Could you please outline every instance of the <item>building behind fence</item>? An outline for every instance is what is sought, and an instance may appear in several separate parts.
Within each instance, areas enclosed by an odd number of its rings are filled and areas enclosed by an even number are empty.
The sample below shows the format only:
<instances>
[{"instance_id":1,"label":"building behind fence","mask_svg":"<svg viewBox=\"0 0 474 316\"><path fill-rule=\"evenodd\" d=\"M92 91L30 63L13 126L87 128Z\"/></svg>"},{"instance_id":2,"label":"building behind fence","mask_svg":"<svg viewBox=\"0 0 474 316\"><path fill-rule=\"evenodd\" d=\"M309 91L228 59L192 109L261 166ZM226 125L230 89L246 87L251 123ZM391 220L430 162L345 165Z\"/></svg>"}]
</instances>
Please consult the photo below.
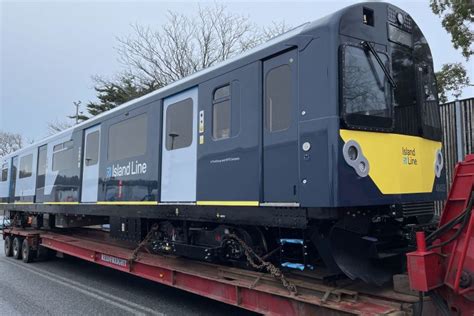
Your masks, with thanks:
<instances>
[{"instance_id":1,"label":"building behind fence","mask_svg":"<svg viewBox=\"0 0 474 316\"><path fill-rule=\"evenodd\" d=\"M443 104L440 107L440 113L443 132L443 147L444 159L446 171L447 189L450 189L454 168L456 163L464 159L465 155L474 153L474 98L470 98L468 99L460 100ZM436 211L439 216L442 209L444 202L439 202L436 206Z\"/></svg>"}]
</instances>

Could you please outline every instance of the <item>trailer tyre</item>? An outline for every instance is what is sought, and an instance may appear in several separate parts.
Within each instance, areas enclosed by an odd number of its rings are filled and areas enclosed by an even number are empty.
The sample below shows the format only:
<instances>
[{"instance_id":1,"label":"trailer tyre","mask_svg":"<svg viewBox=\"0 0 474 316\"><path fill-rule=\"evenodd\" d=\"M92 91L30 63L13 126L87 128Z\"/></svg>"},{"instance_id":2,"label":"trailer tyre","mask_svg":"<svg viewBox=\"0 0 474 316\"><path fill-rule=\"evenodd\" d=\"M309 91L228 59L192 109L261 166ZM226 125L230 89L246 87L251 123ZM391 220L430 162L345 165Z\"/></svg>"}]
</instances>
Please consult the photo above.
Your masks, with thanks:
<instances>
[{"instance_id":1,"label":"trailer tyre","mask_svg":"<svg viewBox=\"0 0 474 316\"><path fill-rule=\"evenodd\" d=\"M4 248L5 256L7 257L11 257L13 255L12 246L13 238L10 236L6 236L4 242Z\"/></svg>"},{"instance_id":2,"label":"trailer tyre","mask_svg":"<svg viewBox=\"0 0 474 316\"><path fill-rule=\"evenodd\" d=\"M17 259L21 259L22 253L21 249L22 247L22 239L18 237L15 237L13 240L13 258Z\"/></svg>"},{"instance_id":3,"label":"trailer tyre","mask_svg":"<svg viewBox=\"0 0 474 316\"><path fill-rule=\"evenodd\" d=\"M34 257L34 252L31 248L29 244L27 239L24 239L22 245L22 258L23 262L28 263L32 262Z\"/></svg>"}]
</instances>

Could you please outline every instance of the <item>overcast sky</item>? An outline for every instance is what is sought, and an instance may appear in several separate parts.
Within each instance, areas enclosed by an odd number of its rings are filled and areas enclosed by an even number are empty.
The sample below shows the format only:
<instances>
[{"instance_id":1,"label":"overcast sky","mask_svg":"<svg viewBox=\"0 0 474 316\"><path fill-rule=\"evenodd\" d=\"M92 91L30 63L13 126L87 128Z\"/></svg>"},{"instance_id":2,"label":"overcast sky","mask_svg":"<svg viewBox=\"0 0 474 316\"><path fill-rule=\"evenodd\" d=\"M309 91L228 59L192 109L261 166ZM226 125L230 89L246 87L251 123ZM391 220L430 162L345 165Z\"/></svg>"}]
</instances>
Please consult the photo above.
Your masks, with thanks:
<instances>
[{"instance_id":1,"label":"overcast sky","mask_svg":"<svg viewBox=\"0 0 474 316\"><path fill-rule=\"evenodd\" d=\"M84 1L28 1L0 1L0 130L20 133L30 139L38 140L47 135L47 123L55 120L64 121L66 116L74 114L73 101L82 100L83 104L95 97L91 75L99 75L110 76L122 70L113 46L117 46L116 37L126 36L131 33L130 25L136 23L157 28L166 21L166 12L170 10L192 15L197 9L199 2L129 1L125 2L113 1L88 2ZM227 10L249 16L252 21L262 25L283 20L289 25L295 26L321 17L357 1L316 1L294 2L259 1L246 2L242 1L227 2ZM467 64L462 57L460 52L453 49L449 36L441 25L440 19L431 12L428 0L410 1L390 1L411 14L427 38L433 52L436 71L444 62L463 62L468 69L470 76L474 80L474 71L473 62ZM474 97L474 88L464 90L463 97ZM200 2L201 5L212 5L212 2Z\"/></svg>"}]
</instances>

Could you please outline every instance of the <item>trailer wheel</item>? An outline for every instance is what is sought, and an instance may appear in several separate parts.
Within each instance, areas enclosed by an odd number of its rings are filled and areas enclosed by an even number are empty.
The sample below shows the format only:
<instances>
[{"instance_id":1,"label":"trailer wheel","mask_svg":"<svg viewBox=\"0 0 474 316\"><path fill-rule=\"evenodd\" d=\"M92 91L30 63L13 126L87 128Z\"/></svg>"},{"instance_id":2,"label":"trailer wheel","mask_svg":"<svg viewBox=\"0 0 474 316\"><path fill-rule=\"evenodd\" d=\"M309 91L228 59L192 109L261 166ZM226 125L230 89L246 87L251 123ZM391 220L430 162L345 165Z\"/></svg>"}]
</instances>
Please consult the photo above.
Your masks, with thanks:
<instances>
[{"instance_id":1,"label":"trailer wheel","mask_svg":"<svg viewBox=\"0 0 474 316\"><path fill-rule=\"evenodd\" d=\"M22 245L22 258L23 262L28 263L32 262L34 257L34 252L29 245L27 239L24 239Z\"/></svg>"},{"instance_id":2,"label":"trailer wheel","mask_svg":"<svg viewBox=\"0 0 474 316\"><path fill-rule=\"evenodd\" d=\"M22 241L20 237L15 237L13 240L13 258L17 259L21 259L22 254L21 250L22 246Z\"/></svg>"},{"instance_id":3,"label":"trailer wheel","mask_svg":"<svg viewBox=\"0 0 474 316\"><path fill-rule=\"evenodd\" d=\"M12 246L12 237L10 236L6 236L4 242L4 248L5 256L7 257L11 257L13 255Z\"/></svg>"}]
</instances>

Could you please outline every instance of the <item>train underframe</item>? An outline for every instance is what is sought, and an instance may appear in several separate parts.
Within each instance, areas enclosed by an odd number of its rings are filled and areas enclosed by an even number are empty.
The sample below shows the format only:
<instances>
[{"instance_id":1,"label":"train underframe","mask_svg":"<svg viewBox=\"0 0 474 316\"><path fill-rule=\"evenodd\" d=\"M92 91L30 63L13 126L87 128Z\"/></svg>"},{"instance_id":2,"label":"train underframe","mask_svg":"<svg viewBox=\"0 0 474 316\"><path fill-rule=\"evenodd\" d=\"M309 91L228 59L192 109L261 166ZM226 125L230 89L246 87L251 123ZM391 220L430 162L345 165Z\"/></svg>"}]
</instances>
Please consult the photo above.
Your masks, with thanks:
<instances>
[{"instance_id":1,"label":"train underframe","mask_svg":"<svg viewBox=\"0 0 474 316\"><path fill-rule=\"evenodd\" d=\"M283 270L289 269L308 272L315 271L319 277L336 278L345 275L353 279L361 279L366 282L380 285L390 281L393 275L405 269L405 253L414 249L415 243L414 232L423 229L429 231L436 226L432 223L433 211L429 205L422 203L414 206L395 206L364 208L339 209L335 212L326 212L319 210L306 213L314 216L307 217L304 225L299 222L298 227L291 227L292 219L286 217L284 225L254 225L226 222L180 219L136 218L112 216L84 216L57 214L49 214L20 211L10 211L11 224L17 226L31 226L43 229L55 229L86 226L101 224L110 224L110 237L144 246L151 252L159 254L168 254L199 260L257 270L261 270L269 264Z\"/></svg>"}]
</instances>

